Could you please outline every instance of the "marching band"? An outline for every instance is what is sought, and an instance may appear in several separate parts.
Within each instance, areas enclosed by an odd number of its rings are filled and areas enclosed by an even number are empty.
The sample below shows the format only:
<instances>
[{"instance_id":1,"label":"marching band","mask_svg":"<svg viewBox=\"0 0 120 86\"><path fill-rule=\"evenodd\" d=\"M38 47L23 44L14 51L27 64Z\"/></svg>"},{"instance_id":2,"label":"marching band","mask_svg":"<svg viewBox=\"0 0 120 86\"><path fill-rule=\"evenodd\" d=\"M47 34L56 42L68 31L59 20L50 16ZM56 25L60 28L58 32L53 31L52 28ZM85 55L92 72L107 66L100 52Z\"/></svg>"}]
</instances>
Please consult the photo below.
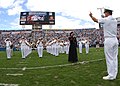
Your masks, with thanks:
<instances>
[{"instance_id":1,"label":"marching band","mask_svg":"<svg viewBox=\"0 0 120 86\"><path fill-rule=\"evenodd\" d=\"M68 55L69 51L69 49L70 43L68 39L64 40L58 39L59 38L54 38L44 43L43 40L44 42L43 38L37 38L39 39L35 42L33 43L32 41L31 43L29 42L28 41L24 36L22 36L19 41L20 45L19 44L20 48L22 57L24 60L32 51L34 49L37 51L38 55L40 58L43 57L43 51L45 48L47 52L55 56L60 56L58 55L64 53ZM85 39L80 40L82 39L80 39L78 42L78 45L79 53L82 53L82 49L83 45L85 45L86 53L87 55L89 52L89 40ZM7 58L10 59L12 54L11 44L13 47L12 43L9 38L6 38L4 42L6 43L6 48ZM34 44L34 48L33 46Z\"/></svg>"}]
</instances>

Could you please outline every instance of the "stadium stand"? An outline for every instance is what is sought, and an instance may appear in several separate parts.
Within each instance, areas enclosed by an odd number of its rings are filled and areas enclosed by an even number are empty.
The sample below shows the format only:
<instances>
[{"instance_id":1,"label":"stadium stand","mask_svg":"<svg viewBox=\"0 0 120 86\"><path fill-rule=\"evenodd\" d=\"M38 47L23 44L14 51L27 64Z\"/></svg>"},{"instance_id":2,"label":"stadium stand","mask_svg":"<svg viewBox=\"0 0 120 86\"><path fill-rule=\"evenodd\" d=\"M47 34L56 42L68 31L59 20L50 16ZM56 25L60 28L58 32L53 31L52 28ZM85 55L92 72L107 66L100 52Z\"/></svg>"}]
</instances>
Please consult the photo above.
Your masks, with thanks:
<instances>
[{"instance_id":1,"label":"stadium stand","mask_svg":"<svg viewBox=\"0 0 120 86\"><path fill-rule=\"evenodd\" d=\"M104 39L103 34L104 36L103 31L103 29L87 28L89 29L74 29L70 30L72 29L68 30L67 29L65 30L66 29L62 30L47 29L35 30L37 31L33 30L35 31L29 30L0 30L0 50L5 50L5 45L4 40L7 38L11 38L9 39L13 42L14 48L14 50L19 50L16 48L19 48L19 41L22 36L26 37L29 43L30 42L31 44L36 42L38 39L38 38L42 37L44 40L44 42L50 41L53 38L59 38L61 40L67 40L70 32L73 31L76 33L77 40L82 39L89 38L90 40L90 45L91 47L95 47L96 43L96 40L99 40L100 46L103 47L103 43ZM120 37L119 35L120 31L120 26L118 26L118 36ZM120 44L120 39L119 42Z\"/></svg>"}]
</instances>

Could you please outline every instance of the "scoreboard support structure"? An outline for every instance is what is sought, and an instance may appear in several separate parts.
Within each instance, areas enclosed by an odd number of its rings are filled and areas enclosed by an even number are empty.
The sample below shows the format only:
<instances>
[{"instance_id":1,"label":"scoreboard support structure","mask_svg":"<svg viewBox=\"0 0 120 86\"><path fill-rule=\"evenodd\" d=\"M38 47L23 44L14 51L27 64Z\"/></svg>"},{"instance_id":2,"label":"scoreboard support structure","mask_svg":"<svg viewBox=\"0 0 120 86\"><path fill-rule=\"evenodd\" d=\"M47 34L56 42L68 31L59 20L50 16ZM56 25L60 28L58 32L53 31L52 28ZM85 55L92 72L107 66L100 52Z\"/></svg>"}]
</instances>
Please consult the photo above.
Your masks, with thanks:
<instances>
[{"instance_id":1,"label":"scoreboard support structure","mask_svg":"<svg viewBox=\"0 0 120 86\"><path fill-rule=\"evenodd\" d=\"M32 26L32 30L35 30L42 29L42 24L33 24Z\"/></svg>"},{"instance_id":2,"label":"scoreboard support structure","mask_svg":"<svg viewBox=\"0 0 120 86\"><path fill-rule=\"evenodd\" d=\"M32 36L34 43L36 40L35 35L36 33L35 32L42 29L42 24L33 24L32 26L33 38Z\"/></svg>"}]
</instances>

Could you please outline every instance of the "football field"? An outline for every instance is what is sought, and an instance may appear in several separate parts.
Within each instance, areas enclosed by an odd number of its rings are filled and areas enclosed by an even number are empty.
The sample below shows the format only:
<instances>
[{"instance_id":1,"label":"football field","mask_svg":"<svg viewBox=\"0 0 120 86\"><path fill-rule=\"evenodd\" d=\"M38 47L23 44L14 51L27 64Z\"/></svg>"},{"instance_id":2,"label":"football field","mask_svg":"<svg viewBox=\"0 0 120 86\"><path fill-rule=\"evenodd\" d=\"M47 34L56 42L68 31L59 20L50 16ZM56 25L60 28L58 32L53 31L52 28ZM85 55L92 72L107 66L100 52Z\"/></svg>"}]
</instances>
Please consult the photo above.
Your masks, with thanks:
<instances>
[{"instance_id":1,"label":"football field","mask_svg":"<svg viewBox=\"0 0 120 86\"><path fill-rule=\"evenodd\" d=\"M68 55L64 54L60 54L60 55L56 57L48 53L44 50L42 58L39 58L37 52L34 50L26 59L22 59L21 56L21 52L19 51L14 51L12 57L9 61L6 57L6 52L4 51L0 51L0 86L120 86L120 73L118 73L117 79L112 81L106 81L101 78L107 74L106 70L106 66L104 52L103 48L99 48L97 51L96 48L90 48L90 52L87 54L86 55L84 47L83 49L83 53L81 54L78 53L79 62L75 63L72 63L68 62ZM118 56L119 60L119 64L120 66L120 59ZM120 53L120 47L119 49L119 55ZM120 71L120 67L119 66L119 71Z\"/></svg>"}]
</instances>

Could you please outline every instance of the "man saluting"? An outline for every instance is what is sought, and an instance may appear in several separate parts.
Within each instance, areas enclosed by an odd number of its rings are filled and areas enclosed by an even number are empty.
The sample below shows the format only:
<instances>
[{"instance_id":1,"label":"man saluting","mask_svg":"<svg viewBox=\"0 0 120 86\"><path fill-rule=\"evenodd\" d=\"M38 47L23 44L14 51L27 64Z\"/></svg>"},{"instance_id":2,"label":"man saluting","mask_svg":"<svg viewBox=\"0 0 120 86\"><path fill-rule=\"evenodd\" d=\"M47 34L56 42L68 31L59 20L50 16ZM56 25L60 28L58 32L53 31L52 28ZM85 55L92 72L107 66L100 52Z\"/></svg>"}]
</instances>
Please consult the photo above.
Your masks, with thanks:
<instances>
[{"instance_id":1,"label":"man saluting","mask_svg":"<svg viewBox=\"0 0 120 86\"><path fill-rule=\"evenodd\" d=\"M94 17L93 16L91 12L90 13L89 15L94 22L101 23L103 24L104 38L105 39L104 44L104 51L106 59L107 69L107 71L108 75L103 77L104 80L112 80L116 79L116 78L118 71L118 56L117 58L118 54L118 47L117 32L117 21L116 19L112 17L112 12L114 12L110 9L104 9L104 17L100 19L98 19Z\"/></svg>"}]
</instances>

